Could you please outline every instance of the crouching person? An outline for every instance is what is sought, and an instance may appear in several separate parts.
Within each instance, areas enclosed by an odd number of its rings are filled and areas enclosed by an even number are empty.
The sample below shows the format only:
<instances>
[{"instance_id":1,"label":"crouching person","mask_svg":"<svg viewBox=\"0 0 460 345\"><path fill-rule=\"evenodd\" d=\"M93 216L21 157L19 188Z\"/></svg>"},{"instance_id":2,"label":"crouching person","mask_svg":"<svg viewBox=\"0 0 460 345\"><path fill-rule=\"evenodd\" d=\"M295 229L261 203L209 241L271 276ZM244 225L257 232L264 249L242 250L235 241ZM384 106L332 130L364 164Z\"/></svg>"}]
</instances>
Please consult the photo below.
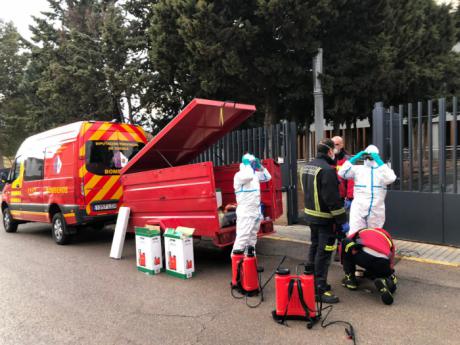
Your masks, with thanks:
<instances>
[{"instance_id":1,"label":"crouching person","mask_svg":"<svg viewBox=\"0 0 460 345\"><path fill-rule=\"evenodd\" d=\"M358 284L355 275L357 265L365 269L365 276L374 280L374 283L381 296L383 303L389 305L393 303L393 293L395 292L397 280L393 268L394 264L395 248L390 235L385 230L378 228L366 228L350 234L342 241L342 260L345 276L342 281L342 285L351 290L357 290Z\"/></svg>"}]
</instances>

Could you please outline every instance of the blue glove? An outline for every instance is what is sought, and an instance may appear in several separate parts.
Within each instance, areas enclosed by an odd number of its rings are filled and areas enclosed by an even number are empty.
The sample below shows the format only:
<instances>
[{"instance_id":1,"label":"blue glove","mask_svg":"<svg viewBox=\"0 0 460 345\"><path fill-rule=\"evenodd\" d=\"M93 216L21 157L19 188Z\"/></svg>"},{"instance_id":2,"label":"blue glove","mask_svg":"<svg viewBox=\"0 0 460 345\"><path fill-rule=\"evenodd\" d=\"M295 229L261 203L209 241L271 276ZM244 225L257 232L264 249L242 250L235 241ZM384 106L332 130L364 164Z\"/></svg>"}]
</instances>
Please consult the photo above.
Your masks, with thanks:
<instances>
[{"instance_id":1,"label":"blue glove","mask_svg":"<svg viewBox=\"0 0 460 345\"><path fill-rule=\"evenodd\" d=\"M350 209L352 202L352 200L350 199L345 199L344 203L344 207L346 210Z\"/></svg>"},{"instance_id":2,"label":"blue glove","mask_svg":"<svg viewBox=\"0 0 460 345\"><path fill-rule=\"evenodd\" d=\"M371 157L372 157L379 167L383 165L384 163L380 157L377 153L370 153Z\"/></svg>"},{"instance_id":3,"label":"blue glove","mask_svg":"<svg viewBox=\"0 0 460 345\"><path fill-rule=\"evenodd\" d=\"M342 233L347 234L350 229L349 223L344 223L341 225L341 229Z\"/></svg>"},{"instance_id":4,"label":"blue glove","mask_svg":"<svg viewBox=\"0 0 460 345\"><path fill-rule=\"evenodd\" d=\"M260 168L262 168L260 160L257 157L255 160L251 161L251 163L250 164L253 169L257 171L262 169Z\"/></svg>"},{"instance_id":5,"label":"blue glove","mask_svg":"<svg viewBox=\"0 0 460 345\"><path fill-rule=\"evenodd\" d=\"M349 160L351 164L354 164L365 154L367 153L364 151L362 151L358 153Z\"/></svg>"}]
</instances>

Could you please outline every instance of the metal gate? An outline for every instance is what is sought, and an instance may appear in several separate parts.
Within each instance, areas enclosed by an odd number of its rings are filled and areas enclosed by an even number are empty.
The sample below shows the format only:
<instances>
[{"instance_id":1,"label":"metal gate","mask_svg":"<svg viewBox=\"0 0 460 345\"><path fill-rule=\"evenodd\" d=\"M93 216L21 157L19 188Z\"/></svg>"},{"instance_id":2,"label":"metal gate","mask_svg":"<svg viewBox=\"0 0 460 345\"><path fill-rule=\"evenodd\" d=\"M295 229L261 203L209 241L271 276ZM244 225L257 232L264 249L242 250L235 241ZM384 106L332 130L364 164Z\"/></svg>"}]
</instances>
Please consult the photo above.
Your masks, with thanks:
<instances>
[{"instance_id":1,"label":"metal gate","mask_svg":"<svg viewBox=\"0 0 460 345\"><path fill-rule=\"evenodd\" d=\"M402 105L385 109L382 103L376 103L373 113L373 140L382 151L384 158L389 161L398 178L389 190L386 201L386 227L399 238L454 245L460 245L460 225L458 213L460 209L460 187L457 173L459 160L458 138L459 134L458 119L458 102L456 96L448 99L444 98Z\"/></svg>"},{"instance_id":2,"label":"metal gate","mask_svg":"<svg viewBox=\"0 0 460 345\"><path fill-rule=\"evenodd\" d=\"M281 166L283 188L287 201L287 220L289 225L297 222L297 175L296 132L296 123L284 121L270 127L263 127L239 130L231 132L199 156L195 162L212 161L214 165L226 165L240 162L242 155L246 152L250 152L260 158L274 158Z\"/></svg>"}]
</instances>

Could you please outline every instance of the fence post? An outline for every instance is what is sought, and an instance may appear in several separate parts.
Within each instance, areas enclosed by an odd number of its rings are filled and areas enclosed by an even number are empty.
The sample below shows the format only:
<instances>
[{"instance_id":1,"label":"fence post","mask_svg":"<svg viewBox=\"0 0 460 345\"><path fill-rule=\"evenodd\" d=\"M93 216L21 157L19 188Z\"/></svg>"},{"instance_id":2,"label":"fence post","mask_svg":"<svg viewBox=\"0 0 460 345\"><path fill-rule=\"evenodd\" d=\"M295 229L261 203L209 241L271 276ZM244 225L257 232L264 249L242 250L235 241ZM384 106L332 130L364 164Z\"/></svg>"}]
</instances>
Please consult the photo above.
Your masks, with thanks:
<instances>
[{"instance_id":1,"label":"fence post","mask_svg":"<svg viewBox=\"0 0 460 345\"><path fill-rule=\"evenodd\" d=\"M446 192L446 151L445 153L446 147L446 105L445 98L438 99L439 109L439 129L438 127L439 133L439 173L440 187L441 193Z\"/></svg>"},{"instance_id":2,"label":"fence post","mask_svg":"<svg viewBox=\"0 0 460 345\"><path fill-rule=\"evenodd\" d=\"M452 100L453 105L452 116L453 116L452 121L452 129L454 138L453 139L452 157L453 171L453 193L457 194L457 150L458 142L457 121L457 97L454 96Z\"/></svg>"},{"instance_id":3,"label":"fence post","mask_svg":"<svg viewBox=\"0 0 460 345\"><path fill-rule=\"evenodd\" d=\"M288 219L288 224L290 225L298 222L298 211L297 188L297 126L295 122L286 122L287 129L286 148L286 153L288 157L290 166L290 174L291 180L290 193L290 216Z\"/></svg>"},{"instance_id":4,"label":"fence post","mask_svg":"<svg viewBox=\"0 0 460 345\"><path fill-rule=\"evenodd\" d=\"M384 107L382 102L378 102L374 104L374 108L372 114L372 143L377 146L380 152L380 155L384 161L388 160L388 154L386 149L385 134L386 133L385 128L385 119L384 115L385 115Z\"/></svg>"}]
</instances>

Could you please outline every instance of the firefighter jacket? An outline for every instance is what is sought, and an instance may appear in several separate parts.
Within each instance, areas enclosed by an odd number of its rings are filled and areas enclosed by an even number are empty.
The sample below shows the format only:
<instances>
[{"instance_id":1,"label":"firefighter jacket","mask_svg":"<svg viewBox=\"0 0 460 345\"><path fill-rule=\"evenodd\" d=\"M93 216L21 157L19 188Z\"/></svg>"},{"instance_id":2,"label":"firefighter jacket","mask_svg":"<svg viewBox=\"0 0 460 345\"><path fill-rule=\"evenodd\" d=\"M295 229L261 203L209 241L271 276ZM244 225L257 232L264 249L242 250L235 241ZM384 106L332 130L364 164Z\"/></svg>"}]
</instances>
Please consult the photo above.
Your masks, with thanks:
<instances>
[{"instance_id":1,"label":"firefighter jacket","mask_svg":"<svg viewBox=\"0 0 460 345\"><path fill-rule=\"evenodd\" d=\"M337 175L339 182L339 193L341 198L343 199L347 199L352 200L353 198L354 186L354 182L352 179L348 180L342 178L338 175ZM350 158L350 154L349 156L344 149L342 149L339 154L336 155L336 169L337 173L345 162Z\"/></svg>"},{"instance_id":2,"label":"firefighter jacket","mask_svg":"<svg viewBox=\"0 0 460 345\"><path fill-rule=\"evenodd\" d=\"M334 223L341 224L346 222L347 218L342 199L340 198L338 186L339 182L335 170L333 161L326 155L322 154L318 154L317 158L304 166L301 172L301 181L304 194L305 212L307 223L312 224L326 225Z\"/></svg>"},{"instance_id":3,"label":"firefighter jacket","mask_svg":"<svg viewBox=\"0 0 460 345\"><path fill-rule=\"evenodd\" d=\"M355 242L362 247L363 251L375 257L385 258L390 260L390 265L393 269L394 263L395 251L395 247L391 236L388 232L383 229L379 228L366 228L358 231L353 234L347 236L348 239ZM347 249L345 246L345 252Z\"/></svg>"}]
</instances>

